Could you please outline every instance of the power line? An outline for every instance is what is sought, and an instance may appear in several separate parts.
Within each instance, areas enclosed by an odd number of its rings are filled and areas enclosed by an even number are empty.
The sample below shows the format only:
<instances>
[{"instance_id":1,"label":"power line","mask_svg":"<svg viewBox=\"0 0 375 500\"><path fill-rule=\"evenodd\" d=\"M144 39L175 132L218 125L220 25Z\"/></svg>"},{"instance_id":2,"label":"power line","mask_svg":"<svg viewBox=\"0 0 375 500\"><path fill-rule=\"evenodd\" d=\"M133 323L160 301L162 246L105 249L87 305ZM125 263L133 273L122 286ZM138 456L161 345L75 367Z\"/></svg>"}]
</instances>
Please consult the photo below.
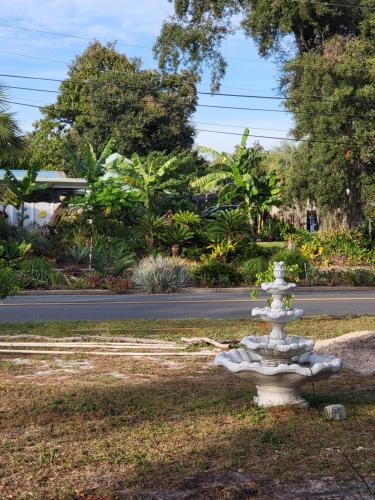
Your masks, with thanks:
<instances>
[{"instance_id":1,"label":"power line","mask_svg":"<svg viewBox=\"0 0 375 500\"><path fill-rule=\"evenodd\" d=\"M346 145L346 143L340 142L320 140L308 139L299 139L287 137L271 136L250 134L250 137L257 138L269 139L290 141L297 142L305 142L320 143L340 145ZM201 132L214 133L235 136L243 136L242 133L222 131L215 130L201 129L195 129L196 132ZM16 105L24 106L34 108L39 108L40 106L9 100L4 100L4 102L10 103ZM95 117L95 115L86 115L91 116Z\"/></svg>"},{"instance_id":2,"label":"power line","mask_svg":"<svg viewBox=\"0 0 375 500\"><path fill-rule=\"evenodd\" d=\"M225 97L246 98L266 100L273 100L286 101L290 100L299 101L329 102L330 103L337 104L337 100L322 97L320 98L316 96L300 97L289 97L248 94L224 93L220 92L212 94L211 92L196 90L197 95L206 95L214 97ZM108 85L104 82L97 82L76 80L62 80L39 77L35 77L19 75L8 75L0 74L3 77L10 77L36 80L51 81L63 83L75 83L91 85ZM31 91L51 93L59 94L62 91L55 90L23 87L8 85L4 85L5 88ZM340 98L346 101L355 103L356 102L363 104L363 103L374 104L375 101L372 101L349 96L344 96ZM133 87L128 83L124 83L123 88L139 88L139 86ZM149 90L158 90L157 87L149 88ZM282 112L288 112L285 110L278 110ZM143 90L147 90L146 86Z\"/></svg>"},{"instance_id":3,"label":"power line","mask_svg":"<svg viewBox=\"0 0 375 500\"><path fill-rule=\"evenodd\" d=\"M270 131L283 132L288 133L289 131L290 130L282 129L266 128L250 126L251 125L240 125L226 124L220 123L204 122L196 121L194 120L193 124L204 125L217 126L231 128L238 128L244 130L245 128L249 128L251 130L263 130Z\"/></svg>"},{"instance_id":4,"label":"power line","mask_svg":"<svg viewBox=\"0 0 375 500\"><path fill-rule=\"evenodd\" d=\"M0 50L0 53L15 56L33 59L43 61L55 63L60 63L66 65L70 64L65 61L58 60L41 57L34 56L26 54L15 52Z\"/></svg>"}]
</instances>

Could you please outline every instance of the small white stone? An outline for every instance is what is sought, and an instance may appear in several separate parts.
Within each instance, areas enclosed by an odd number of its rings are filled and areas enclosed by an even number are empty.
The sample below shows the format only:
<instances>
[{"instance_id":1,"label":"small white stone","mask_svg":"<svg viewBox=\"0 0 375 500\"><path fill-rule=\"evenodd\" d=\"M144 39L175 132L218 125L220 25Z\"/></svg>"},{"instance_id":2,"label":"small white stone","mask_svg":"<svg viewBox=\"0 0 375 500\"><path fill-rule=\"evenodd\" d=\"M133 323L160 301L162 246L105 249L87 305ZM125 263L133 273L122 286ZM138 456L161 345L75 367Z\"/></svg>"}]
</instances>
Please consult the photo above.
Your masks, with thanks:
<instances>
[{"instance_id":1,"label":"small white stone","mask_svg":"<svg viewBox=\"0 0 375 500\"><path fill-rule=\"evenodd\" d=\"M346 418L346 410L344 406L340 404L336 404L334 405L329 405L324 408L324 414L327 419L332 420L345 420Z\"/></svg>"}]
</instances>

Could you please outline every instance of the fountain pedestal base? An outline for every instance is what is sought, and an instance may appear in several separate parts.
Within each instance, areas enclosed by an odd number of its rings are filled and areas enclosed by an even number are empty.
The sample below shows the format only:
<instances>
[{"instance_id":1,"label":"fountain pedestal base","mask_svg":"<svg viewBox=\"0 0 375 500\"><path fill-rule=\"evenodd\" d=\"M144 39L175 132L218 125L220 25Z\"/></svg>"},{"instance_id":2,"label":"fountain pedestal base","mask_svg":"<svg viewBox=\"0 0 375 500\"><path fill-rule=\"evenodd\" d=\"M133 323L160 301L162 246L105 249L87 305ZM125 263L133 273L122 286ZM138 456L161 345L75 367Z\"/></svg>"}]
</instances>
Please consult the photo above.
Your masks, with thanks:
<instances>
[{"instance_id":1,"label":"fountain pedestal base","mask_svg":"<svg viewBox=\"0 0 375 500\"><path fill-rule=\"evenodd\" d=\"M307 401L301 396L296 388L290 388L277 386L265 385L256 385L257 392L257 396L254 397L254 402L259 406L264 407L268 407L286 405L297 405L303 408L308 408L309 405Z\"/></svg>"}]
</instances>

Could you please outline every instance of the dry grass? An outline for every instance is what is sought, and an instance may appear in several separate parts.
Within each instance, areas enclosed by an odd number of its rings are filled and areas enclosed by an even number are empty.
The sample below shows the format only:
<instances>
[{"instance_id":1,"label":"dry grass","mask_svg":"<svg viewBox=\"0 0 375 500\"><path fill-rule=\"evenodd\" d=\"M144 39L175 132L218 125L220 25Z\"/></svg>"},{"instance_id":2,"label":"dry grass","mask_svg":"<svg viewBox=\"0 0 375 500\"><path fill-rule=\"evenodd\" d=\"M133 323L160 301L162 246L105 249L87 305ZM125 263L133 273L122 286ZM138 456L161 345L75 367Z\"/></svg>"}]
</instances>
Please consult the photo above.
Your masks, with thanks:
<instances>
[{"instance_id":1,"label":"dry grass","mask_svg":"<svg viewBox=\"0 0 375 500\"><path fill-rule=\"evenodd\" d=\"M0 360L0 498L138 498L137 491L162 490L186 490L206 478L226 477L235 474L250 478L242 488L204 490L201 496L194 494L191 498L249 498L244 491L257 498L271 498L276 479L292 484L306 477L333 477L344 480L355 475L335 449L341 447L360 471L369 478L374 474L375 466L375 376L363 376L347 371L316 385L316 400L311 387L306 386L302 394L312 403L309 411L290 409L262 410L252 404L253 387L210 364L210 359L149 359L89 358L84 356L15 358L8 355ZM35 325L31 328L1 325L1 334L22 332L55 335L71 335L73 330L106 332L113 329L150 334L149 328L166 328L153 333L164 338L188 335L187 327L201 327L198 335L237 339L249 331L248 322L243 321L155 321ZM348 319L307 319L300 322L300 331L309 332L320 338L338 335L350 330L370 328L374 320L365 317ZM328 422L321 415L322 405L339 402L347 407L349 418L343 422ZM267 327L255 326L260 334ZM141 493L139 498L150 498Z\"/></svg>"}]
</instances>

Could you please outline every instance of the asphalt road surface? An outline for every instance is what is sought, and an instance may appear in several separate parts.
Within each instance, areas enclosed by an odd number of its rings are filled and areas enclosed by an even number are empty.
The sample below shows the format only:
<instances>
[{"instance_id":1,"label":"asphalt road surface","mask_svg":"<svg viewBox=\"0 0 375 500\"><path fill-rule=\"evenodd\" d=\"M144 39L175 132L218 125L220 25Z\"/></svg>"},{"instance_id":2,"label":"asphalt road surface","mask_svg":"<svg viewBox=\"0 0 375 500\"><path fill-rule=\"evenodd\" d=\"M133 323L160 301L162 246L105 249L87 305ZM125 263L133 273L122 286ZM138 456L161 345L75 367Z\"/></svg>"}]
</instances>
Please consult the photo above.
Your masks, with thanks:
<instances>
[{"instance_id":1,"label":"asphalt road surface","mask_svg":"<svg viewBox=\"0 0 375 500\"><path fill-rule=\"evenodd\" d=\"M254 301L250 300L248 292L237 293L191 293L168 295L148 295L140 294L118 295L39 295L17 296L6 299L0 309L0 322L56 321L73 320L151 319L174 318L245 318L250 316L251 308L265 304L265 297L261 296ZM316 291L299 291L295 292L296 306L305 310L305 315L375 315L375 288L374 290Z\"/></svg>"}]
</instances>

